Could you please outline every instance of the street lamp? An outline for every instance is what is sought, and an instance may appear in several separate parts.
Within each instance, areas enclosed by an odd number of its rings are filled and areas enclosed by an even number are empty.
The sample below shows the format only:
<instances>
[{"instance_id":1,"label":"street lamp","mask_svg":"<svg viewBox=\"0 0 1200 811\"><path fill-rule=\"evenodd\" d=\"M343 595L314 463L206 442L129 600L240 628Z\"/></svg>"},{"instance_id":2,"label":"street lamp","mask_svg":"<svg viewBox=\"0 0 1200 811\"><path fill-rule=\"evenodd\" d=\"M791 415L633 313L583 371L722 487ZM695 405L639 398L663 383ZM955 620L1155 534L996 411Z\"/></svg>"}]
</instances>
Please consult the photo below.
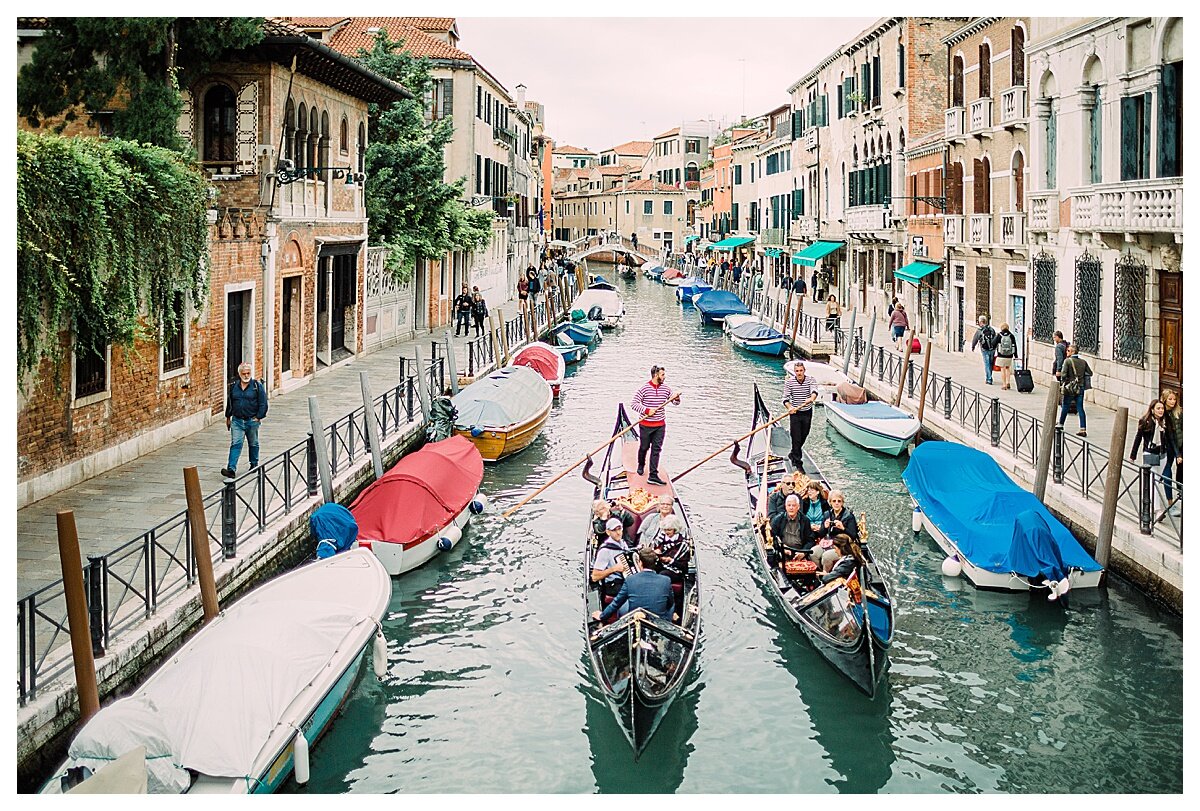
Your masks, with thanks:
<instances>
[{"instance_id":1,"label":"street lamp","mask_svg":"<svg viewBox=\"0 0 1200 811\"><path fill-rule=\"evenodd\" d=\"M330 171L332 179L346 178L346 184L351 185L356 182L362 182L366 179L364 173L354 173L349 166L317 166L296 168L294 160L286 158L281 158L276 165L274 176L276 181L280 185L287 185L301 179L318 179L322 172Z\"/></svg>"}]
</instances>

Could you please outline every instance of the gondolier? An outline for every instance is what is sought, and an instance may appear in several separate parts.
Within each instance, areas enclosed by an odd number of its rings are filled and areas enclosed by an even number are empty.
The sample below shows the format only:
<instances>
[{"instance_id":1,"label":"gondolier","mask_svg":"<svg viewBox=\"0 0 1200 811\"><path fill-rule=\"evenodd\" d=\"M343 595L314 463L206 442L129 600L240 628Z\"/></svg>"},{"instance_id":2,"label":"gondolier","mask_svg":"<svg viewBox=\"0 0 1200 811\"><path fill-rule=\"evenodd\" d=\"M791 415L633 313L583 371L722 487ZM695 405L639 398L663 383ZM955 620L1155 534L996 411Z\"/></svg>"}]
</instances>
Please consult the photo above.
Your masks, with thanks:
<instances>
[{"instance_id":1,"label":"gondolier","mask_svg":"<svg viewBox=\"0 0 1200 811\"><path fill-rule=\"evenodd\" d=\"M658 466L665 434L665 405L669 402L679 405L681 393L672 391L665 383L665 368L655 365L650 368L650 380L636 392L631 402L634 412L641 416L640 441L638 452L638 475L644 475L647 451L649 451L650 471L648 483L665 486L665 482L660 478Z\"/></svg>"},{"instance_id":2,"label":"gondolier","mask_svg":"<svg viewBox=\"0 0 1200 811\"><path fill-rule=\"evenodd\" d=\"M785 405L791 412L789 419L789 426L792 442L792 447L789 457L796 470L803 472L803 446L811 428L812 408L818 397L816 389L806 377L804 363L796 362L793 367L794 375L788 379L785 385L783 399Z\"/></svg>"}]
</instances>

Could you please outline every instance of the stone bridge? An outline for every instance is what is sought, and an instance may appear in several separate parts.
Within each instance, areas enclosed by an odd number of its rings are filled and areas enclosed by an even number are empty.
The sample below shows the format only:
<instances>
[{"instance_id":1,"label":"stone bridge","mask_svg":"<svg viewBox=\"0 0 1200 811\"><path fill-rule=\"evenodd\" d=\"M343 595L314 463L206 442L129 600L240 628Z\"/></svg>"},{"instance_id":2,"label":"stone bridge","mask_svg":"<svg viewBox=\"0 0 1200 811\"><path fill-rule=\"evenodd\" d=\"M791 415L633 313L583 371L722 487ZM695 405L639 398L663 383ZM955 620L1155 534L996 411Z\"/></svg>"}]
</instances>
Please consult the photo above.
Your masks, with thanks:
<instances>
[{"instance_id":1,"label":"stone bridge","mask_svg":"<svg viewBox=\"0 0 1200 811\"><path fill-rule=\"evenodd\" d=\"M641 245L636 246L628 239L619 235L597 235L593 236L582 237L574 241L568 257L573 261L578 262L592 255L603 252L611 252L618 254L631 255L642 262L661 263L662 259L658 251L650 250L647 246Z\"/></svg>"}]
</instances>

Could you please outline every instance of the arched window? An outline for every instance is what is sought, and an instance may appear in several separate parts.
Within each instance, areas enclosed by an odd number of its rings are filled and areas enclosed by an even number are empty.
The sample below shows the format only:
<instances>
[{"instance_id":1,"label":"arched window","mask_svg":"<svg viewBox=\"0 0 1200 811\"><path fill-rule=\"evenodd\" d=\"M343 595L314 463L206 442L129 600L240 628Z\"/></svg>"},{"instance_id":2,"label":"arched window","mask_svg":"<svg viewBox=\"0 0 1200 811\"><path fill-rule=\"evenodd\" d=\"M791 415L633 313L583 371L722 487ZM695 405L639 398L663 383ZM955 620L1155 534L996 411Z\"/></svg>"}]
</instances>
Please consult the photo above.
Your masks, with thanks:
<instances>
[{"instance_id":1,"label":"arched window","mask_svg":"<svg viewBox=\"0 0 1200 811\"><path fill-rule=\"evenodd\" d=\"M297 170L306 167L308 130L308 118L306 105L302 102L298 107L296 119L296 129L294 143L294 159Z\"/></svg>"},{"instance_id":2,"label":"arched window","mask_svg":"<svg viewBox=\"0 0 1200 811\"><path fill-rule=\"evenodd\" d=\"M991 62L990 45L986 42L980 44L979 49L978 86L978 97L983 98L990 97L991 93Z\"/></svg>"},{"instance_id":3,"label":"arched window","mask_svg":"<svg viewBox=\"0 0 1200 811\"><path fill-rule=\"evenodd\" d=\"M339 153L345 155L349 155L349 127L347 118L344 115L341 120L339 136Z\"/></svg>"},{"instance_id":4,"label":"arched window","mask_svg":"<svg viewBox=\"0 0 1200 811\"><path fill-rule=\"evenodd\" d=\"M295 160L295 155L294 146L296 129L295 128L295 112L293 102L289 99L286 104L284 118L284 139L281 148L281 157Z\"/></svg>"},{"instance_id":5,"label":"arched window","mask_svg":"<svg viewBox=\"0 0 1200 811\"><path fill-rule=\"evenodd\" d=\"M964 67L963 60L961 55L955 55L952 67L952 107L960 107L964 106Z\"/></svg>"},{"instance_id":6,"label":"arched window","mask_svg":"<svg viewBox=\"0 0 1200 811\"><path fill-rule=\"evenodd\" d=\"M310 111L309 124L307 165L311 167L320 166L318 149L320 137L320 121L317 109L314 106Z\"/></svg>"},{"instance_id":7,"label":"arched window","mask_svg":"<svg viewBox=\"0 0 1200 811\"><path fill-rule=\"evenodd\" d=\"M235 95L231 89L223 85L214 85L204 95L204 142L203 161L231 162L236 160L237 117L237 105Z\"/></svg>"},{"instance_id":8,"label":"arched window","mask_svg":"<svg viewBox=\"0 0 1200 811\"><path fill-rule=\"evenodd\" d=\"M367 147L366 134L366 128L364 123L360 122L358 128L357 157L357 170L360 174L365 172L365 152Z\"/></svg>"},{"instance_id":9,"label":"arched window","mask_svg":"<svg viewBox=\"0 0 1200 811\"><path fill-rule=\"evenodd\" d=\"M1013 155L1012 162L1012 181L1010 185L1013 197L1012 202L1012 210L1019 212L1024 211L1024 156L1022 152L1018 151Z\"/></svg>"},{"instance_id":10,"label":"arched window","mask_svg":"<svg viewBox=\"0 0 1200 811\"><path fill-rule=\"evenodd\" d=\"M323 110L321 116L319 150L319 165L328 166L332 165L331 156L330 122L328 111Z\"/></svg>"},{"instance_id":11,"label":"arched window","mask_svg":"<svg viewBox=\"0 0 1200 811\"><path fill-rule=\"evenodd\" d=\"M1025 42L1025 33L1023 28L1019 26L1014 26L1011 32L1011 49L1010 54L1011 78L1013 86L1025 86L1025 56L1024 52Z\"/></svg>"}]
</instances>

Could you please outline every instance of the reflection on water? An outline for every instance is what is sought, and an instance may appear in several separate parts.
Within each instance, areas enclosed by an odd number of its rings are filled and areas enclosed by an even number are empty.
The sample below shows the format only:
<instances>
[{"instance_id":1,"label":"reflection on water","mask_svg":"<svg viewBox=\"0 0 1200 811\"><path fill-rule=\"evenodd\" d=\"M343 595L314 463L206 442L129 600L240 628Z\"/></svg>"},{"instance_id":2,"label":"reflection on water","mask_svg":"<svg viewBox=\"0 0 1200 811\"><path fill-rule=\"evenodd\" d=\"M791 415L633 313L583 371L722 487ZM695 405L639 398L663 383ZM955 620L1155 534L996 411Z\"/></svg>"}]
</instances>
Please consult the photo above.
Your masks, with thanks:
<instances>
[{"instance_id":1,"label":"reflection on water","mask_svg":"<svg viewBox=\"0 0 1200 811\"><path fill-rule=\"evenodd\" d=\"M1179 791L1182 787L1182 625L1119 583L1100 593L1072 592L1068 610L1035 597L982 592L940 574L941 554L928 536L911 534L909 503L900 475L907 460L877 456L848 443L817 413L807 448L869 526L873 551L890 580L899 613L889 672L875 701L861 695L818 656L770 599L754 568L741 473L721 455L678 484L701 549L704 631L693 681L675 703L638 761L593 683L583 648L582 543L592 486L572 473L506 521L497 514L610 436L617 399L629 399L655 363L666 366L668 384L683 390L683 404L670 412L663 465L678 472L749 428L752 383L759 383L772 409L782 400L781 361L745 354L675 303L672 289L641 279L617 284L627 302L627 325L607 337L570 375L545 431L526 451L486 471L484 486L498 509L476 520L453 552L397 579L384 629L389 641L389 669L382 685L367 666L341 717L313 751L310 792L1078 792Z\"/></svg>"}]
</instances>

